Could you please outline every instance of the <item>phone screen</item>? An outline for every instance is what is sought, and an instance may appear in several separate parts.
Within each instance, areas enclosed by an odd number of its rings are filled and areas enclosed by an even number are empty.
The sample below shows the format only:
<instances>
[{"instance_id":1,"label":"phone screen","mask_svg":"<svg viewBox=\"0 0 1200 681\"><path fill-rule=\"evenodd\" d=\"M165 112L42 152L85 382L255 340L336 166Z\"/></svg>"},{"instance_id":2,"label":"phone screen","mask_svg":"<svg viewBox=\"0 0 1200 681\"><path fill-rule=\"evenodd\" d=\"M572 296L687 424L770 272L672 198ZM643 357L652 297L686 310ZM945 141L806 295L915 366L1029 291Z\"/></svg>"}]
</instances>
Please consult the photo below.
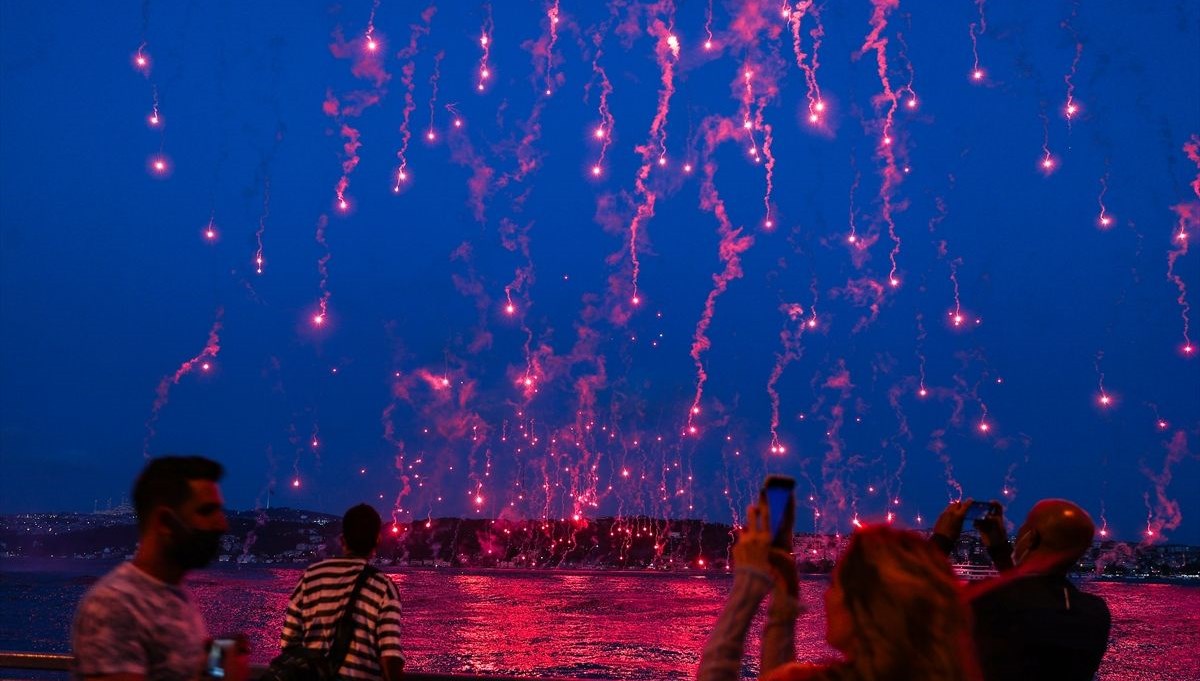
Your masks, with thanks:
<instances>
[{"instance_id":1,"label":"phone screen","mask_svg":"<svg viewBox=\"0 0 1200 681\"><path fill-rule=\"evenodd\" d=\"M781 528L786 512L788 501L791 495L791 490L785 489L778 487L771 487L767 489L767 498L769 510L769 528L773 538L778 538L779 532Z\"/></svg>"},{"instance_id":2,"label":"phone screen","mask_svg":"<svg viewBox=\"0 0 1200 681\"><path fill-rule=\"evenodd\" d=\"M213 678L224 678L226 675L226 661L229 654L233 650L237 642L232 639L214 639L210 647L207 662L207 675Z\"/></svg>"},{"instance_id":3,"label":"phone screen","mask_svg":"<svg viewBox=\"0 0 1200 681\"><path fill-rule=\"evenodd\" d=\"M971 504L964 516L966 520L979 520L984 518L992 513L992 506L989 502L977 501Z\"/></svg>"}]
</instances>

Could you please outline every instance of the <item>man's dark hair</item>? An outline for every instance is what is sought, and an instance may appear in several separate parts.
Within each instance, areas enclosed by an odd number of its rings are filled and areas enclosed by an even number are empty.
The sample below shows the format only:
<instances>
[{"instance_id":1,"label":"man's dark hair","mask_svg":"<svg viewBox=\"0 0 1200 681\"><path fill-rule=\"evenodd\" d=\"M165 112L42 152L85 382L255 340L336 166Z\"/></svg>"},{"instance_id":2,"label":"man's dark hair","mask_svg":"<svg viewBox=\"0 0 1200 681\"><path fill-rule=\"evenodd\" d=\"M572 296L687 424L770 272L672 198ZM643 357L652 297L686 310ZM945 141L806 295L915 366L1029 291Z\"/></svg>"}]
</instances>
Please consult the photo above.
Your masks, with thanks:
<instances>
[{"instance_id":1,"label":"man's dark hair","mask_svg":"<svg viewBox=\"0 0 1200 681\"><path fill-rule=\"evenodd\" d=\"M200 456L164 456L152 460L143 468L133 487L132 498L140 530L144 528L154 508L161 505L174 509L181 507L191 496L190 480L218 482L225 471L220 463Z\"/></svg>"},{"instance_id":2,"label":"man's dark hair","mask_svg":"<svg viewBox=\"0 0 1200 681\"><path fill-rule=\"evenodd\" d=\"M342 532L346 547L349 552L357 556L368 556L377 546L382 525L381 517L373 507L364 503L350 508L343 517Z\"/></svg>"}]
</instances>

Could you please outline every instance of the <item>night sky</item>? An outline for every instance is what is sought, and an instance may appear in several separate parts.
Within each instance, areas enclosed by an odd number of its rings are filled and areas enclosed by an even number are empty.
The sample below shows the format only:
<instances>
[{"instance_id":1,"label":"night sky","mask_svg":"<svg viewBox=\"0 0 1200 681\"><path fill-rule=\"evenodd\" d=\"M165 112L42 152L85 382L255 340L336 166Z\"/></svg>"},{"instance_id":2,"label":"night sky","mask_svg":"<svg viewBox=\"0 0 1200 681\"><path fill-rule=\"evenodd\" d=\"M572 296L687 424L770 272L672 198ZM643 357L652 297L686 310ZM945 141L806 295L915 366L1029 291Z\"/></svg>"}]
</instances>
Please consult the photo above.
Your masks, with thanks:
<instances>
[{"instance_id":1,"label":"night sky","mask_svg":"<svg viewBox=\"0 0 1200 681\"><path fill-rule=\"evenodd\" d=\"M1200 291L1200 266L1187 241L1200 237L1200 11L1191 2L797 3L785 19L779 2L436 3L254 3L230 2L0 3L0 317L0 512L79 510L119 503L147 454L202 453L224 462L230 507L289 506L336 512L365 499L399 520L453 515L568 518L620 514L736 520L769 470L799 479L800 529L847 530L854 519L923 526L958 495L1007 500L1018 520L1039 497L1078 500L1117 538L1200 542L1200 349L1188 352L1186 309ZM1196 311L1189 342L1200 343Z\"/></svg>"}]
</instances>

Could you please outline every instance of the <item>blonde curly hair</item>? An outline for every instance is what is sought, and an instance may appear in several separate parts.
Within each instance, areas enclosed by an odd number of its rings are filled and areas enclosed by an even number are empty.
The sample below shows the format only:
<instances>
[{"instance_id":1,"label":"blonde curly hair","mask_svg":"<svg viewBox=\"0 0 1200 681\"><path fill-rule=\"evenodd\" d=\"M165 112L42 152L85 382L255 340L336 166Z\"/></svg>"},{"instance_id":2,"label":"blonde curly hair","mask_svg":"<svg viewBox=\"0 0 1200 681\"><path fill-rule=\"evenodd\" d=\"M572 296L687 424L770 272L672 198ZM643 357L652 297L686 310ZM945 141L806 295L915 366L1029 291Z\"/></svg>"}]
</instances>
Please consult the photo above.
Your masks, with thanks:
<instances>
[{"instance_id":1,"label":"blonde curly hair","mask_svg":"<svg viewBox=\"0 0 1200 681\"><path fill-rule=\"evenodd\" d=\"M946 559L930 542L916 533L879 525L861 529L852 536L849 546L835 568L833 577L841 587L842 603L851 622L854 640L846 661L823 667L797 663L776 669L764 681L840 680L881 681L920 679L927 681L972 681L980 677L971 640L972 621L960 587Z\"/></svg>"}]
</instances>

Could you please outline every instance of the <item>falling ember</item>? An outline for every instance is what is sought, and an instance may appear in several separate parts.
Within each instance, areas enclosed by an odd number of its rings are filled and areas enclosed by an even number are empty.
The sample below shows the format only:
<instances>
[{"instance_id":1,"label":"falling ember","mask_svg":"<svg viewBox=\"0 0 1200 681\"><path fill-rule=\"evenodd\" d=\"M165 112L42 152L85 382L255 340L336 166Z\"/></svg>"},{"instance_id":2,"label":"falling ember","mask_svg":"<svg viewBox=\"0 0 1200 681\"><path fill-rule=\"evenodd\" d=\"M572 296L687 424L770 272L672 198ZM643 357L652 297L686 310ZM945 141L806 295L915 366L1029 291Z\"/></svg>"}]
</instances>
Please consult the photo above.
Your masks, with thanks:
<instances>
[{"instance_id":1,"label":"falling ember","mask_svg":"<svg viewBox=\"0 0 1200 681\"><path fill-rule=\"evenodd\" d=\"M985 74L981 69L977 69L972 72L971 76L974 81L978 82L983 80Z\"/></svg>"},{"instance_id":2,"label":"falling ember","mask_svg":"<svg viewBox=\"0 0 1200 681\"><path fill-rule=\"evenodd\" d=\"M292 488L296 488L300 487L300 480L297 478L292 480Z\"/></svg>"},{"instance_id":3,"label":"falling ember","mask_svg":"<svg viewBox=\"0 0 1200 681\"><path fill-rule=\"evenodd\" d=\"M990 432L991 428L990 424L986 422L979 422L978 428L980 432L985 433Z\"/></svg>"},{"instance_id":4,"label":"falling ember","mask_svg":"<svg viewBox=\"0 0 1200 681\"><path fill-rule=\"evenodd\" d=\"M200 367L202 371L209 371L211 368L211 364L207 362L203 362Z\"/></svg>"},{"instance_id":5,"label":"falling ember","mask_svg":"<svg viewBox=\"0 0 1200 681\"><path fill-rule=\"evenodd\" d=\"M171 167L169 161L163 156L160 155L151 157L148 163L148 167L152 175L162 178L167 177L170 173Z\"/></svg>"}]
</instances>

